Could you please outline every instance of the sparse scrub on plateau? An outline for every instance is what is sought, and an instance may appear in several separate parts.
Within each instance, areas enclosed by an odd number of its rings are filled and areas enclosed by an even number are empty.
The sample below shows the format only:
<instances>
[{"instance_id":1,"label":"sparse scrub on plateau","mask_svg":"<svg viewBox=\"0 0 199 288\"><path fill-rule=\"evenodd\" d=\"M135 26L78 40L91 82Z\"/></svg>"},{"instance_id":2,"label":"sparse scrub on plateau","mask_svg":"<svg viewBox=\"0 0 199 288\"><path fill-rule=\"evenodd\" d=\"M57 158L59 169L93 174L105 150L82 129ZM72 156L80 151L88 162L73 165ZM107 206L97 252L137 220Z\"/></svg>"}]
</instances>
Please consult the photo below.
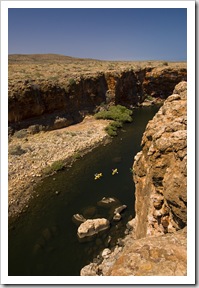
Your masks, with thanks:
<instances>
[{"instance_id":1,"label":"sparse scrub on plateau","mask_svg":"<svg viewBox=\"0 0 199 288\"><path fill-rule=\"evenodd\" d=\"M23 149L22 149L20 145L12 145L14 146L10 146L9 149L9 154L12 155L20 156L25 153L27 152Z\"/></svg>"}]
</instances>

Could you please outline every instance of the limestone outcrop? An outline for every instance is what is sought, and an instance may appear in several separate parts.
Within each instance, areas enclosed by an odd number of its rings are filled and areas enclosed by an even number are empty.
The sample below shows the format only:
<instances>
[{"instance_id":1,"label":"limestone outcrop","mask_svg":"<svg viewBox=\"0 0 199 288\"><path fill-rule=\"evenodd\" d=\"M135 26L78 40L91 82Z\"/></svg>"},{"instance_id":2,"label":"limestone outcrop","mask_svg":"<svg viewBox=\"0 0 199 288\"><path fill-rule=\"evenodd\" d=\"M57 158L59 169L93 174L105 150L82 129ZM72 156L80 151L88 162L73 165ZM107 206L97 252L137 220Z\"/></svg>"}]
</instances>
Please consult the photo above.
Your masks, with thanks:
<instances>
[{"instance_id":1,"label":"limestone outcrop","mask_svg":"<svg viewBox=\"0 0 199 288\"><path fill-rule=\"evenodd\" d=\"M80 275L83 276L186 276L187 272L186 268L187 264L186 245L186 228L174 233L168 233L162 236L150 237L134 240L131 235L128 235L125 240L125 244L124 248L116 246L113 252L103 253L107 251L103 251L101 256L103 262L99 263L91 263L81 269ZM106 257L103 257L105 253Z\"/></svg>"},{"instance_id":2,"label":"limestone outcrop","mask_svg":"<svg viewBox=\"0 0 199 288\"><path fill-rule=\"evenodd\" d=\"M186 178L187 174L187 169L186 165L187 157L187 137L186 130L187 122L186 107L187 103L186 98L186 82L181 82L176 86L172 95L168 98L155 116L148 124L142 139L142 151L136 155L133 168L134 174L134 179L136 187L136 216L135 237L138 238L171 232L181 229L186 226L187 218L187 209L186 205L187 201L187 182Z\"/></svg>"},{"instance_id":3,"label":"limestone outcrop","mask_svg":"<svg viewBox=\"0 0 199 288\"><path fill-rule=\"evenodd\" d=\"M142 138L142 151L136 155L133 167L133 173L136 189L135 195L136 199L135 205L136 217L127 224L127 233L129 233L122 241L122 245L117 245L105 258L99 255L98 260L82 268L80 275L105 276L184 276L187 274L187 254L186 250L187 216L187 189L186 185L187 181L187 138L186 131L187 117L186 112L187 82L180 82L175 88L172 95L167 98L158 112L148 124Z\"/></svg>"}]
</instances>

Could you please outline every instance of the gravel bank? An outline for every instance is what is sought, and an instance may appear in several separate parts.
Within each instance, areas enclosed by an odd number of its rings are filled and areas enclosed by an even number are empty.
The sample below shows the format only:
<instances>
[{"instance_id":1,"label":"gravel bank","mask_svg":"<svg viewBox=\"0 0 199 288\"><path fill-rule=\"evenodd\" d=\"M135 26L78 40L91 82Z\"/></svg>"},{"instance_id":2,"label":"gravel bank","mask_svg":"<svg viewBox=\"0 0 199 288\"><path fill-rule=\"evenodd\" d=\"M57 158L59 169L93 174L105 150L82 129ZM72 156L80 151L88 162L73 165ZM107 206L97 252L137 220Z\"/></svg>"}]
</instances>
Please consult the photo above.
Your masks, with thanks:
<instances>
[{"instance_id":1,"label":"gravel bank","mask_svg":"<svg viewBox=\"0 0 199 288\"><path fill-rule=\"evenodd\" d=\"M50 165L56 161L63 160L69 165L76 159L101 144L105 144L109 139L104 129L109 122L105 120L95 120L92 116L88 116L81 123L57 130L46 132L42 132L33 135L28 134L21 138L14 136L10 139L9 143L8 172L9 170L8 181L9 190L8 191L9 217L18 215L23 212L28 208L28 202L34 195L33 191L34 185L44 177L46 176L44 172Z\"/></svg>"}]
</instances>

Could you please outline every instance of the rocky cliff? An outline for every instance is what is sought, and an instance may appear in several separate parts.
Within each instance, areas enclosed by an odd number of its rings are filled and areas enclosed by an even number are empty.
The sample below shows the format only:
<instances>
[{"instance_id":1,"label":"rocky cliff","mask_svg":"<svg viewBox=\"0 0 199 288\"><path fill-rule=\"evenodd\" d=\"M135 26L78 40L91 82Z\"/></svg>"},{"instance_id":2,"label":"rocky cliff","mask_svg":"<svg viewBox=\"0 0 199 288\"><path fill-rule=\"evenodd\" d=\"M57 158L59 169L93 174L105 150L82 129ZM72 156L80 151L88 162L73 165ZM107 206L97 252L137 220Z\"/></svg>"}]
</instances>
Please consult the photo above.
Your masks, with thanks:
<instances>
[{"instance_id":1,"label":"rocky cliff","mask_svg":"<svg viewBox=\"0 0 199 288\"><path fill-rule=\"evenodd\" d=\"M175 88L173 94L165 101L163 106L151 121L149 121L142 139L142 151L136 155L133 168L134 174L134 179L136 187L136 221L135 232L136 238L140 238L151 235L163 234L169 232L181 229L186 225L186 212L187 196L186 181L187 171L186 167L187 153L187 139L186 128L187 124L186 107L187 103L186 98L186 82L181 82Z\"/></svg>"},{"instance_id":2,"label":"rocky cliff","mask_svg":"<svg viewBox=\"0 0 199 288\"><path fill-rule=\"evenodd\" d=\"M84 267L81 271L81 275L109 275L116 276L163 275L167 276L176 275L186 275L186 234L187 212L186 206L187 200L187 193L186 180L187 170L186 165L187 161L186 110L187 100L186 82L180 82L175 88L172 95L168 97L159 111L148 124L142 139L142 151L136 155L133 167L134 178L136 189L135 195L136 199L135 207L136 213L136 217L127 225L133 229L123 241L122 247L116 246L115 250L106 257L102 257L100 263L96 262Z\"/></svg>"},{"instance_id":3,"label":"rocky cliff","mask_svg":"<svg viewBox=\"0 0 199 288\"><path fill-rule=\"evenodd\" d=\"M54 67L54 74L55 76L41 79L38 72L26 79L23 72L20 80L14 79L20 73L16 71L21 67L13 64L14 73L9 72L9 90L8 105L9 109L8 116L9 126L15 130L26 128L32 125L39 125L41 130L49 130L64 127L74 123L80 122L86 114L95 112L101 105L108 104L119 104L130 107L139 105L147 96L151 96L164 99L168 97L172 92L175 86L179 81L186 80L186 76L187 72L186 63L178 67L178 65L162 65L157 67L153 66L138 67L134 68L129 64L129 68L119 68L112 70L97 71L87 74L75 73L72 78L64 74L67 65L63 66L63 70L59 76L57 76L59 71L57 67L57 75ZM32 71L37 71L39 65L29 66L25 69ZM44 68L40 68L43 74L48 72ZM48 69L53 69L50 65L49 63ZM41 67L45 67L42 63ZM26 67L23 64L22 68Z\"/></svg>"}]
</instances>

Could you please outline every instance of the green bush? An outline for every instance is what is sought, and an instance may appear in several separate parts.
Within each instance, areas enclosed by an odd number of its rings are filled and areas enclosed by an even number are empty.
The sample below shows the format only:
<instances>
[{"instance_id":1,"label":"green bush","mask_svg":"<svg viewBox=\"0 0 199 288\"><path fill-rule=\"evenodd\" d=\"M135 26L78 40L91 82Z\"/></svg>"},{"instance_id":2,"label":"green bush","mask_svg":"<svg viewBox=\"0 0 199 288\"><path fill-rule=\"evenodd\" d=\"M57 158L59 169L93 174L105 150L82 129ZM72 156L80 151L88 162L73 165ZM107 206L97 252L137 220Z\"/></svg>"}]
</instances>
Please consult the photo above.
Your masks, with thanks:
<instances>
[{"instance_id":1,"label":"green bush","mask_svg":"<svg viewBox=\"0 0 199 288\"><path fill-rule=\"evenodd\" d=\"M74 152L73 158L76 160L81 158L81 154L77 152L75 154Z\"/></svg>"},{"instance_id":2,"label":"green bush","mask_svg":"<svg viewBox=\"0 0 199 288\"><path fill-rule=\"evenodd\" d=\"M146 99L150 101L153 101L154 99L151 95L147 95Z\"/></svg>"},{"instance_id":3,"label":"green bush","mask_svg":"<svg viewBox=\"0 0 199 288\"><path fill-rule=\"evenodd\" d=\"M20 156L25 153L27 152L23 149L22 149L20 145L12 145L14 146L10 146L9 150L9 154L11 155L15 155Z\"/></svg>"},{"instance_id":4,"label":"green bush","mask_svg":"<svg viewBox=\"0 0 199 288\"><path fill-rule=\"evenodd\" d=\"M61 160L59 160L54 162L49 166L48 166L44 169L44 173L47 174L53 174L51 173L56 172L62 170L64 167L64 162Z\"/></svg>"},{"instance_id":5,"label":"green bush","mask_svg":"<svg viewBox=\"0 0 199 288\"><path fill-rule=\"evenodd\" d=\"M112 136L117 136L117 128L121 128L125 122L132 122L132 111L121 105L116 105L118 106L112 106L108 109L110 110L101 111L95 114L95 118L98 119L104 119L113 120L113 122L108 125L105 129L109 136L114 137Z\"/></svg>"},{"instance_id":6,"label":"green bush","mask_svg":"<svg viewBox=\"0 0 199 288\"><path fill-rule=\"evenodd\" d=\"M112 126L111 124L109 125L105 128L105 132L106 131L108 135L112 137L117 136L117 131L116 133L117 129L117 128Z\"/></svg>"},{"instance_id":7,"label":"green bush","mask_svg":"<svg viewBox=\"0 0 199 288\"><path fill-rule=\"evenodd\" d=\"M118 128L122 128L123 127L123 123L120 121L116 121L112 122L109 126L113 126L111 127L115 128L113 127Z\"/></svg>"},{"instance_id":8,"label":"green bush","mask_svg":"<svg viewBox=\"0 0 199 288\"><path fill-rule=\"evenodd\" d=\"M25 138L26 137L28 133L26 129L21 129L23 130L20 130L14 133L14 136L18 138Z\"/></svg>"},{"instance_id":9,"label":"green bush","mask_svg":"<svg viewBox=\"0 0 199 288\"><path fill-rule=\"evenodd\" d=\"M102 111L101 111L95 114L95 118L98 119L105 119L117 121L122 122L132 122L132 111L121 105L115 105L117 106L112 106L108 109L110 110Z\"/></svg>"},{"instance_id":10,"label":"green bush","mask_svg":"<svg viewBox=\"0 0 199 288\"><path fill-rule=\"evenodd\" d=\"M70 78L69 80L69 84L72 85L76 84L76 82L74 78Z\"/></svg>"}]
</instances>

